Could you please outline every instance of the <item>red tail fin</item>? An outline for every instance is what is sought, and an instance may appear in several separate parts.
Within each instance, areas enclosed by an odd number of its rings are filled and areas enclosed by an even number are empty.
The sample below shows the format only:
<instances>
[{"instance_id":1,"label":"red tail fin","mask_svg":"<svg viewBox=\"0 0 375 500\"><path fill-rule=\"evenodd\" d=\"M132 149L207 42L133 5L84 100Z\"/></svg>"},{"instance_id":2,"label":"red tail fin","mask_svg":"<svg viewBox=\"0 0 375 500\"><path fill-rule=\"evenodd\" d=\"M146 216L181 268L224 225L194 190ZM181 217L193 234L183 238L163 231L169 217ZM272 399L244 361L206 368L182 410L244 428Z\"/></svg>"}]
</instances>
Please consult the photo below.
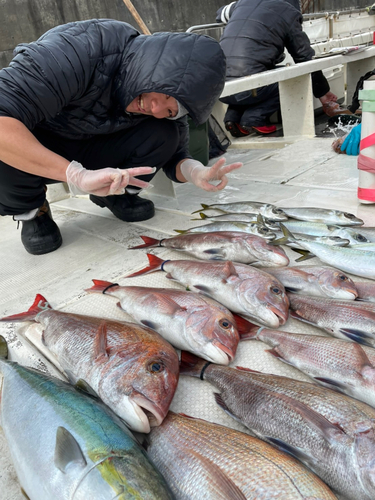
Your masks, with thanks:
<instances>
[{"instance_id":1,"label":"red tail fin","mask_svg":"<svg viewBox=\"0 0 375 500\"><path fill-rule=\"evenodd\" d=\"M157 239L145 236L141 236L141 237L145 243L145 244L133 247L129 247L128 249L136 249L152 247L159 247L160 245L160 240L157 240Z\"/></svg>"},{"instance_id":2,"label":"red tail fin","mask_svg":"<svg viewBox=\"0 0 375 500\"><path fill-rule=\"evenodd\" d=\"M48 302L41 294L37 294L33 304L28 311L14 315L8 316L0 319L0 321L9 322L29 321L34 320L35 316L42 311L46 309L52 309Z\"/></svg>"},{"instance_id":3,"label":"red tail fin","mask_svg":"<svg viewBox=\"0 0 375 500\"><path fill-rule=\"evenodd\" d=\"M180 375L186 375L195 377L199 378L201 374L203 368L206 364L210 364L207 361L200 358L189 352L181 351L180 370Z\"/></svg>"},{"instance_id":4,"label":"red tail fin","mask_svg":"<svg viewBox=\"0 0 375 500\"><path fill-rule=\"evenodd\" d=\"M97 280L93 279L94 286L85 290L86 292L91 293L104 293L102 292L108 288L108 287L117 286L117 285L111 282L101 280Z\"/></svg>"},{"instance_id":5,"label":"red tail fin","mask_svg":"<svg viewBox=\"0 0 375 500\"><path fill-rule=\"evenodd\" d=\"M165 261L156 256L151 254L147 254L148 259L150 265L141 270L124 277L128 277L128 278L146 274L160 270L162 265Z\"/></svg>"},{"instance_id":6,"label":"red tail fin","mask_svg":"<svg viewBox=\"0 0 375 500\"><path fill-rule=\"evenodd\" d=\"M252 339L256 334L256 333L260 327L250 322L244 318L235 313L232 313L237 325L237 327L240 337L241 340L245 340Z\"/></svg>"}]
</instances>

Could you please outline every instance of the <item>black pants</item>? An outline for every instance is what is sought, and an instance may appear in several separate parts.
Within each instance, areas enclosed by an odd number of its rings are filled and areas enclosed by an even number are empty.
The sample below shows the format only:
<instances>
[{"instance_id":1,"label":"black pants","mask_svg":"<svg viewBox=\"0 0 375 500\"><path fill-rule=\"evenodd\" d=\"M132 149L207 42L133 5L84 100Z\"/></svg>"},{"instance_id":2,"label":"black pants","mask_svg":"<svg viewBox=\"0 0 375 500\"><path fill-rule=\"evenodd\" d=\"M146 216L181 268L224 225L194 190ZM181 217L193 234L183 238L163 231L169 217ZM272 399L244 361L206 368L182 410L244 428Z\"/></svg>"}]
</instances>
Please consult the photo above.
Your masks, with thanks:
<instances>
[{"instance_id":1,"label":"black pants","mask_svg":"<svg viewBox=\"0 0 375 500\"><path fill-rule=\"evenodd\" d=\"M111 134L95 136L89 139L79 140L66 139L54 133L39 128L33 129L33 134L45 147L71 161L76 160L89 170L95 170L106 167L121 168L129 168L143 166L162 168L177 150L179 138L178 127L173 121L150 118L141 122L138 126ZM0 215L17 215L41 206L45 199L44 185L59 182L47 179L18 170L0 161ZM148 182L155 174L138 177Z\"/></svg>"},{"instance_id":2,"label":"black pants","mask_svg":"<svg viewBox=\"0 0 375 500\"><path fill-rule=\"evenodd\" d=\"M269 122L269 117L280 108L278 84L277 83L256 89L256 96L253 96L252 91L246 91L220 99L223 102L229 105L224 120L225 122L230 121L234 122L246 127L259 126L266 126Z\"/></svg>"}]
</instances>

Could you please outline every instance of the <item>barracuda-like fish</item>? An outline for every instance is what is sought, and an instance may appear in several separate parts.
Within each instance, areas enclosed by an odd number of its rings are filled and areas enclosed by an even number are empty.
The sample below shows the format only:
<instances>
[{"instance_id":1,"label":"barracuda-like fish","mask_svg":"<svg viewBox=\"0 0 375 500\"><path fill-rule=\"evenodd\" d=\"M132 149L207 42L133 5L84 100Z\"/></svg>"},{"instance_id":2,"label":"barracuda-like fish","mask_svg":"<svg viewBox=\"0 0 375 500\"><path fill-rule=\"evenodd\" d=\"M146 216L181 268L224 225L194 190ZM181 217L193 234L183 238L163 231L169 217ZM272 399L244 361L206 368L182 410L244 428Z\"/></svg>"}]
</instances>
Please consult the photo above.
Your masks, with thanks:
<instances>
[{"instance_id":1,"label":"barracuda-like fish","mask_svg":"<svg viewBox=\"0 0 375 500\"><path fill-rule=\"evenodd\" d=\"M264 374L245 369L236 369L210 364L203 360L192 360L193 354L183 353L180 371L182 375L188 375L201 378L213 384L219 391L215 396L216 401L222 409L245 425L262 439L277 446L293 455L305 464L336 492L349 499L362 500L373 500L375 496L375 409L364 403L326 388L312 384L270 374Z\"/></svg>"},{"instance_id":2,"label":"barracuda-like fish","mask_svg":"<svg viewBox=\"0 0 375 500\"><path fill-rule=\"evenodd\" d=\"M129 248L134 249L158 247L163 247L187 253L203 260L230 260L241 263L248 264L258 264L266 267L285 266L289 264L289 259L282 248L271 245L263 238L239 232L230 231L223 231L223 232L183 234L169 238L158 240L144 236L140 236L145 242L145 244Z\"/></svg>"},{"instance_id":3,"label":"barracuda-like fish","mask_svg":"<svg viewBox=\"0 0 375 500\"><path fill-rule=\"evenodd\" d=\"M341 339L354 341L371 347L375 347L375 305L370 303L322 298L292 294L288 294L291 312L292 317L323 329L331 335Z\"/></svg>"},{"instance_id":4,"label":"barracuda-like fish","mask_svg":"<svg viewBox=\"0 0 375 500\"><path fill-rule=\"evenodd\" d=\"M200 212L206 210L216 210L220 211L224 213L244 213L253 214L253 213L262 215L264 217L273 221L286 221L288 218L281 208L279 208L274 205L265 203L247 201L249 202L238 202L218 204L210 204L212 205L201 204L202 208L192 213Z\"/></svg>"},{"instance_id":5,"label":"barracuda-like fish","mask_svg":"<svg viewBox=\"0 0 375 500\"><path fill-rule=\"evenodd\" d=\"M173 261L165 261L148 253L149 266L128 276L129 278L161 270L167 272L166 277L177 281L187 286L190 290L203 293L218 301L230 310L258 324L274 327L284 324L288 318L289 304L283 285L275 278L269 274L249 266L233 263L229 261L223 262L204 262L179 260Z\"/></svg>"},{"instance_id":6,"label":"barracuda-like fish","mask_svg":"<svg viewBox=\"0 0 375 500\"><path fill-rule=\"evenodd\" d=\"M219 303L209 298L197 293L164 288L150 288L134 286L121 286L105 281L93 280L94 286L85 291L97 293L104 293L118 298L121 308L130 315L138 322L155 330L176 348L194 353L199 356L215 363L227 365L234 358L239 340L239 335L235 319L230 311Z\"/></svg>"},{"instance_id":7,"label":"barracuda-like fish","mask_svg":"<svg viewBox=\"0 0 375 500\"><path fill-rule=\"evenodd\" d=\"M294 240L302 247L317 257L323 262L328 264L345 272L371 279L375 279L375 252L355 249L350 247L345 247L331 246L306 240L301 238L297 240L283 224L282 229L285 237L274 241L273 244L283 244Z\"/></svg>"},{"instance_id":8,"label":"barracuda-like fish","mask_svg":"<svg viewBox=\"0 0 375 500\"><path fill-rule=\"evenodd\" d=\"M313 335L297 334L264 328L255 327L245 335L247 339L257 339L273 347L268 352L282 361L295 367L308 375L320 384L348 395L375 407L375 349L352 342Z\"/></svg>"},{"instance_id":9,"label":"barracuda-like fish","mask_svg":"<svg viewBox=\"0 0 375 500\"><path fill-rule=\"evenodd\" d=\"M274 498L281 500L304 500L308 499L333 500L337 498L322 481L309 470L293 458L260 440L238 431L202 420L176 414L169 412L162 426L154 429L146 438L149 442L147 448L148 454L167 480L177 500L257 500L268 500Z\"/></svg>"},{"instance_id":10,"label":"barracuda-like fish","mask_svg":"<svg viewBox=\"0 0 375 500\"><path fill-rule=\"evenodd\" d=\"M268 228L264 225L257 223L231 222L227 222L223 221L221 222L213 222L206 225L202 225L197 227L190 228L186 230L175 230L176 232L184 234L193 233L197 233L228 232L243 232L249 234L255 235L263 238L267 240L271 240L275 239L276 235L272 230Z\"/></svg>"},{"instance_id":11,"label":"barracuda-like fish","mask_svg":"<svg viewBox=\"0 0 375 500\"><path fill-rule=\"evenodd\" d=\"M311 207L298 207L286 208L282 207L283 212L289 217L295 219L313 222L317 222L327 224L336 224L344 226L360 226L364 224L363 220L359 219L353 214L337 210Z\"/></svg>"},{"instance_id":12,"label":"barracuda-like fish","mask_svg":"<svg viewBox=\"0 0 375 500\"><path fill-rule=\"evenodd\" d=\"M130 428L139 432L150 432L150 426L159 425L167 413L178 383L178 355L171 345L153 330L132 323L106 320L99 318L68 313L53 310L43 296L37 295L34 303L27 312L6 317L0 320L12 322L31 320L40 323L43 328L42 341L55 356L72 383L82 380L89 385L98 396L119 416L123 419Z\"/></svg>"},{"instance_id":13,"label":"barracuda-like fish","mask_svg":"<svg viewBox=\"0 0 375 500\"><path fill-rule=\"evenodd\" d=\"M284 286L286 290L290 292L321 297L329 297L339 299L354 300L358 294L356 286L352 280L341 271L333 268L318 266L292 266L294 267L274 268L272 269L268 268L264 270L278 279Z\"/></svg>"},{"instance_id":14,"label":"barracuda-like fish","mask_svg":"<svg viewBox=\"0 0 375 500\"><path fill-rule=\"evenodd\" d=\"M360 282L356 281L355 284L358 294L357 300L373 302L375 302L375 284L370 282Z\"/></svg>"},{"instance_id":15,"label":"barracuda-like fish","mask_svg":"<svg viewBox=\"0 0 375 500\"><path fill-rule=\"evenodd\" d=\"M1 423L20 483L30 500L86 500L90 499L111 500L141 499L146 500L173 500L173 496L161 475L152 464L126 427L109 409L98 400L79 392L69 384L4 359L0 359L0 371L4 378L1 388ZM2 349L5 342L1 337Z\"/></svg>"}]
</instances>

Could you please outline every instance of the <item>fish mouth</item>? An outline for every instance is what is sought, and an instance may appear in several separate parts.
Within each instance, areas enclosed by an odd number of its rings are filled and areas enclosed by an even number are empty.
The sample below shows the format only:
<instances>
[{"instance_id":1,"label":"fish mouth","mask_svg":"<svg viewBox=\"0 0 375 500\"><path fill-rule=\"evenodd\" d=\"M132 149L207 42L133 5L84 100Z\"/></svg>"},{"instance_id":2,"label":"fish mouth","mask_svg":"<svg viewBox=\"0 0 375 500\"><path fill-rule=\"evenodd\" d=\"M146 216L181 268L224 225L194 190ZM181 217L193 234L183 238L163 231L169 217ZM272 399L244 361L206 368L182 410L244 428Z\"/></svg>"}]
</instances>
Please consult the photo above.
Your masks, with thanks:
<instances>
[{"instance_id":1,"label":"fish mouth","mask_svg":"<svg viewBox=\"0 0 375 500\"><path fill-rule=\"evenodd\" d=\"M139 415L146 429L148 427L148 431L140 431L143 432L150 432L150 428L158 426L163 422L165 416L163 411L159 409L156 405L144 396L140 394L136 394L131 398L134 404L137 405L138 414L141 412L145 418L142 418L142 415Z\"/></svg>"},{"instance_id":2,"label":"fish mouth","mask_svg":"<svg viewBox=\"0 0 375 500\"><path fill-rule=\"evenodd\" d=\"M276 316L278 324L277 327L285 324L288 318L289 314L289 310L285 311L287 312L281 311L274 306L268 304L267 306L270 312L271 312Z\"/></svg>"},{"instance_id":3,"label":"fish mouth","mask_svg":"<svg viewBox=\"0 0 375 500\"><path fill-rule=\"evenodd\" d=\"M212 345L216 348L224 362L220 364L229 364L234 359L234 355L233 350L227 347L223 344L217 340L212 341ZM212 360L217 364L217 360Z\"/></svg>"}]
</instances>

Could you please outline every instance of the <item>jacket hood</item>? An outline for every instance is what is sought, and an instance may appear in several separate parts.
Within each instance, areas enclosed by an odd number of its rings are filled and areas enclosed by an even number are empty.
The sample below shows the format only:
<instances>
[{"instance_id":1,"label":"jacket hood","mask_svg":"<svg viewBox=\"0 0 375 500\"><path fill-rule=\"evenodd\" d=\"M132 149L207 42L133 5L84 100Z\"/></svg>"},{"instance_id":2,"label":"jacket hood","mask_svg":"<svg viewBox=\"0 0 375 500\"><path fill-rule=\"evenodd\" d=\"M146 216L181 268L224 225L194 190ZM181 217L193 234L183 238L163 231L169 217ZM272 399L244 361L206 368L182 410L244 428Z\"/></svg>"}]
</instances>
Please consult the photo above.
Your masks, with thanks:
<instances>
[{"instance_id":1,"label":"jacket hood","mask_svg":"<svg viewBox=\"0 0 375 500\"><path fill-rule=\"evenodd\" d=\"M152 35L141 35L132 40L125 49L124 59L115 83L115 94L123 110L138 96L143 93L157 92L169 95L175 98L187 109L192 120L197 124L201 124L207 120L224 87L226 66L224 54L218 42L211 37L189 33L159 33Z\"/></svg>"}]
</instances>

